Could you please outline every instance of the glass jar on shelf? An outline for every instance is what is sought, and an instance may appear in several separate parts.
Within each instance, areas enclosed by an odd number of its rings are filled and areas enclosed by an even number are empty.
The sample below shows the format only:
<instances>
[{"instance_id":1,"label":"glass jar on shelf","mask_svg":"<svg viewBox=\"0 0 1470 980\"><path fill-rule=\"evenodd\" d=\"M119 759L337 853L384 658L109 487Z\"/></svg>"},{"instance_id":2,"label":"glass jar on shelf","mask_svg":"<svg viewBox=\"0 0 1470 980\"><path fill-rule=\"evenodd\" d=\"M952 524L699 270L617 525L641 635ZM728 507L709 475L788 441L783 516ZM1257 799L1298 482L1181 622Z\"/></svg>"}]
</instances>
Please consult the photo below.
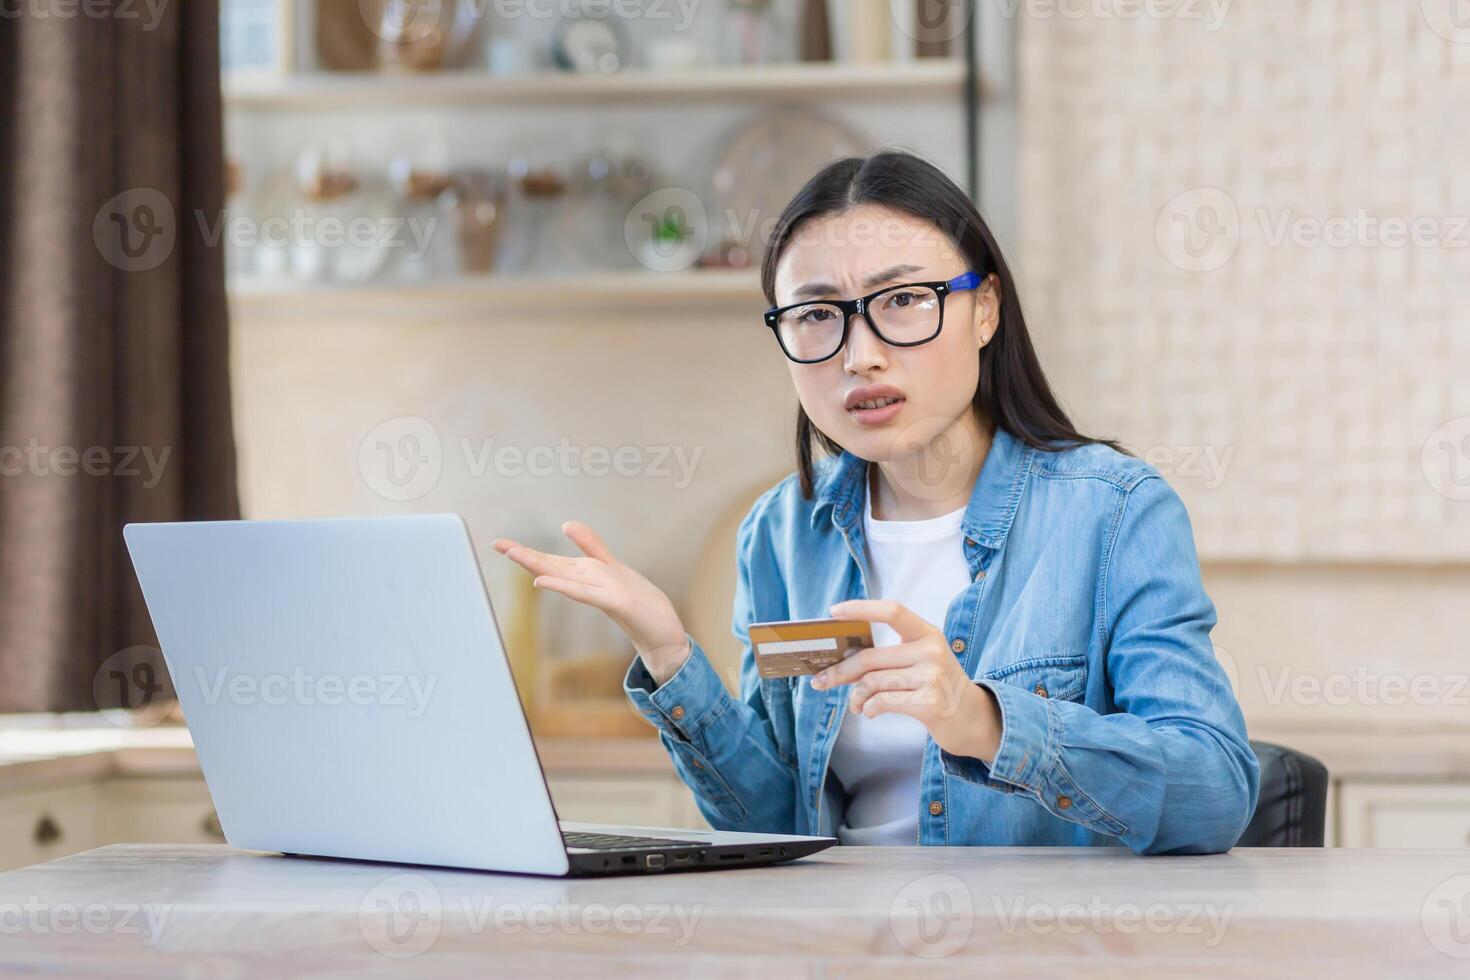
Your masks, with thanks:
<instances>
[{"instance_id":1,"label":"glass jar on shelf","mask_svg":"<svg viewBox=\"0 0 1470 980\"><path fill-rule=\"evenodd\" d=\"M491 274L496 269L506 218L506 193L504 177L488 169L465 169L454 172L448 200L454 233L447 238L457 247L457 270L460 274L474 276Z\"/></svg>"},{"instance_id":2,"label":"glass jar on shelf","mask_svg":"<svg viewBox=\"0 0 1470 980\"><path fill-rule=\"evenodd\" d=\"M786 5L775 0L725 0L723 29L721 33L722 59L726 64L755 65L791 62L796 53L795 39L797 32L788 21Z\"/></svg>"},{"instance_id":3,"label":"glass jar on shelf","mask_svg":"<svg viewBox=\"0 0 1470 980\"><path fill-rule=\"evenodd\" d=\"M407 282L425 282L449 278L458 273L458 248L454 239L456 218L447 150L442 143L431 142L414 151L396 156L389 167L390 180L396 191L401 209L402 226L395 242L394 277Z\"/></svg>"},{"instance_id":4,"label":"glass jar on shelf","mask_svg":"<svg viewBox=\"0 0 1470 980\"><path fill-rule=\"evenodd\" d=\"M314 146L301 153L293 170L276 175L259 209L259 248L256 265L258 273L271 278L283 276L304 283L342 282L351 284L368 282L380 272L389 254L396 229L394 194L385 179L361 179L346 162L347 154L339 147Z\"/></svg>"},{"instance_id":5,"label":"glass jar on shelf","mask_svg":"<svg viewBox=\"0 0 1470 980\"><path fill-rule=\"evenodd\" d=\"M584 158L572 169L567 196L557 215L554 232L562 271L606 271L636 268L638 264L625 243L624 228L631 206L652 188L652 173L647 164L638 157L620 157L609 151L598 151Z\"/></svg>"},{"instance_id":6,"label":"glass jar on shelf","mask_svg":"<svg viewBox=\"0 0 1470 980\"><path fill-rule=\"evenodd\" d=\"M381 12L374 25L374 32L379 38L377 61L381 68L394 71L429 72L458 68L463 65L479 27L481 5L473 0L379 0ZM364 0L363 11L368 12L370 5Z\"/></svg>"},{"instance_id":7,"label":"glass jar on shelf","mask_svg":"<svg viewBox=\"0 0 1470 980\"><path fill-rule=\"evenodd\" d=\"M506 222L498 268L510 272L534 274L554 274L560 270L562 257L559 253L555 227L569 187L569 176L563 166L522 156L512 160L507 168Z\"/></svg>"}]
</instances>

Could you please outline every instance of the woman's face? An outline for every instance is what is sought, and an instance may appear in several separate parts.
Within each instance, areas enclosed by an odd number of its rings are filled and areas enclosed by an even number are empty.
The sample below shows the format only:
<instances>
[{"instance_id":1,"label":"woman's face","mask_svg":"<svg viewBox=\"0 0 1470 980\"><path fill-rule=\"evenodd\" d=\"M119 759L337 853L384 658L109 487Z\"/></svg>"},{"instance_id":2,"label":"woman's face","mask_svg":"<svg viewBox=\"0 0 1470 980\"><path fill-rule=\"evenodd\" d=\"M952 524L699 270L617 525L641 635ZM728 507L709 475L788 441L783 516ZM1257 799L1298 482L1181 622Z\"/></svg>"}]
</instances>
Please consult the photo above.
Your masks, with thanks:
<instances>
[{"instance_id":1,"label":"woman's face","mask_svg":"<svg viewBox=\"0 0 1470 980\"><path fill-rule=\"evenodd\" d=\"M854 455L878 463L925 448L958 424L967 424L978 379L978 350L988 343L998 323L999 304L992 276L978 290L952 293L944 300L943 327L936 339L916 347L893 347L880 340L864 315L853 317L845 345L835 356L813 365L787 361L800 402L814 425ZM780 258L774 275L777 306L813 300L858 298L888 286L914 282L946 281L971 270L948 236L930 222L879 205L861 205L839 214L811 220L799 228Z\"/></svg>"}]
</instances>

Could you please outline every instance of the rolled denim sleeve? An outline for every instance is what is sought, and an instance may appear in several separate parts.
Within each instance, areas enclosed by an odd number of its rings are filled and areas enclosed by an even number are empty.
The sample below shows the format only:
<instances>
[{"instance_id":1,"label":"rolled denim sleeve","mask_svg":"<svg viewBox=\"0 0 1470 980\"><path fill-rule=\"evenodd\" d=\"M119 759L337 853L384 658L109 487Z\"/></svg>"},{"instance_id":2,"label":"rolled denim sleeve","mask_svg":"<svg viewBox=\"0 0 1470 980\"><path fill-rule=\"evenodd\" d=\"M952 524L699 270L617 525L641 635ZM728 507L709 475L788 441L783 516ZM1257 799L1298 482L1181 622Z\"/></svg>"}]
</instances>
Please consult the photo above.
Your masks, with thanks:
<instances>
[{"instance_id":1,"label":"rolled denim sleeve","mask_svg":"<svg viewBox=\"0 0 1470 980\"><path fill-rule=\"evenodd\" d=\"M1231 848L1253 815L1259 789L1259 765L1247 739L1243 716L1208 636L1216 621L1214 606L1203 590L1188 517L1181 501L1162 477L1146 476L1127 492L1104 562L1100 602L1108 643L1105 662L1115 713L1103 714L1076 702L1040 697L1018 686L987 680L978 681L997 698L1003 733L993 761L940 754L950 774L1006 792L1025 792L1054 814L1120 840L1138 853L1218 853Z\"/></svg>"},{"instance_id":2,"label":"rolled denim sleeve","mask_svg":"<svg viewBox=\"0 0 1470 980\"><path fill-rule=\"evenodd\" d=\"M640 658L635 658L624 679L625 692L636 709L656 727L681 779L692 789L701 812L715 829L776 833L795 833L796 774L794 765L780 753L771 719L758 683L750 683L749 671L743 671L740 698L730 695L700 644L687 634L691 652L682 667L662 685L657 685ZM748 626L755 619L751 588L751 563L756 540L758 503L741 523L737 536L737 587L731 628L744 646L743 664L751 663Z\"/></svg>"}]
</instances>

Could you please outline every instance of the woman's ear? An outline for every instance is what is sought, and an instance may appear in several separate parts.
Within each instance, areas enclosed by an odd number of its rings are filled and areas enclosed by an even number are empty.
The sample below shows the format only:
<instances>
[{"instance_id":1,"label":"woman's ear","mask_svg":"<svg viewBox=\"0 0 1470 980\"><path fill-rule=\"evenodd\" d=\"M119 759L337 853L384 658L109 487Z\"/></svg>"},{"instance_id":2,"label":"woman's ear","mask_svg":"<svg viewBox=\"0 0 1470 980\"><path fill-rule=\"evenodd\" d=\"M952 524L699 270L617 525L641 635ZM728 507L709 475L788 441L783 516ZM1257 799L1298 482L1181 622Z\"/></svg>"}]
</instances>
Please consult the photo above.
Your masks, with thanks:
<instances>
[{"instance_id":1,"label":"woman's ear","mask_svg":"<svg viewBox=\"0 0 1470 980\"><path fill-rule=\"evenodd\" d=\"M976 317L975 328L977 346L983 348L989 344L1000 325L1000 297L998 277L993 273L988 275L976 291Z\"/></svg>"}]
</instances>

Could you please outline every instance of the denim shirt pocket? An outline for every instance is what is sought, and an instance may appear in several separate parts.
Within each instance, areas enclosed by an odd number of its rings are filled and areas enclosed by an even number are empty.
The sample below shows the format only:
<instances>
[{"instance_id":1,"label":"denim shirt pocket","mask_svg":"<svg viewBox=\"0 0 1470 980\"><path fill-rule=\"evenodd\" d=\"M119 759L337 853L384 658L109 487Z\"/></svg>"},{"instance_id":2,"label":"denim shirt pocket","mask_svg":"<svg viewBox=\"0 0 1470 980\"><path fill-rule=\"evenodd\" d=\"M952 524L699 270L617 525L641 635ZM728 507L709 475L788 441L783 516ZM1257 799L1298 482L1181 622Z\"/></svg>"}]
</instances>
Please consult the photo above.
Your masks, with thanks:
<instances>
[{"instance_id":1,"label":"denim shirt pocket","mask_svg":"<svg viewBox=\"0 0 1470 980\"><path fill-rule=\"evenodd\" d=\"M982 678L1022 687L1040 696L1055 700L1082 701L1086 690L1088 668L1086 654L1056 654L1049 656L1033 658L1000 666L982 674Z\"/></svg>"}]
</instances>

